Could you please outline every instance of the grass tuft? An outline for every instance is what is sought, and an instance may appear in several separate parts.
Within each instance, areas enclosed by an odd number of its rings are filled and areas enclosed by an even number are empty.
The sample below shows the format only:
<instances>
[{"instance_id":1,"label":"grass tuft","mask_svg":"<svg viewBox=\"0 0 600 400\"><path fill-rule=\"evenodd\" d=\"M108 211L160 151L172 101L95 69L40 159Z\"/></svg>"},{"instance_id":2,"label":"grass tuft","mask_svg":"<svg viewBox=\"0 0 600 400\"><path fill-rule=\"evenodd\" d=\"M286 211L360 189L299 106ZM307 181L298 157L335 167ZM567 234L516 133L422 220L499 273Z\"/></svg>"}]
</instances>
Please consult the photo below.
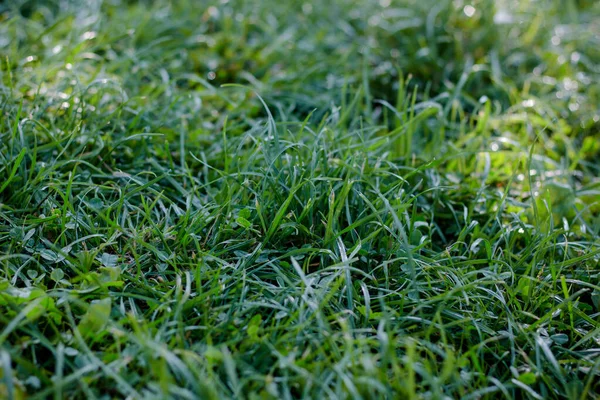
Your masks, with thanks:
<instances>
[{"instance_id":1,"label":"grass tuft","mask_svg":"<svg viewBox=\"0 0 600 400\"><path fill-rule=\"evenodd\" d=\"M593 399L600 397L600 115L600 3L593 1L375 1L337 0L329 2L160 1L91 0L86 2L17 0L0 7L0 398L20 399L71 398L285 398L544 398Z\"/></svg>"}]
</instances>

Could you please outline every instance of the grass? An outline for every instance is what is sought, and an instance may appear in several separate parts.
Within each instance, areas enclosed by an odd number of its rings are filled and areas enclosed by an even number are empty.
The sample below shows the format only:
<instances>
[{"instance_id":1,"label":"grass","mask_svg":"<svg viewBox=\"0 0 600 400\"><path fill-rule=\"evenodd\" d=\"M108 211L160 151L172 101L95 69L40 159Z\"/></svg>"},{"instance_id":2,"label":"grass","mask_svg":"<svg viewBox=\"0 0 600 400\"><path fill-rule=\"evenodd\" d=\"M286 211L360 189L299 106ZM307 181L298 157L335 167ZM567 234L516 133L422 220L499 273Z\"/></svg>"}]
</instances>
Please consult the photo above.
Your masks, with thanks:
<instances>
[{"instance_id":1,"label":"grass","mask_svg":"<svg viewBox=\"0 0 600 400\"><path fill-rule=\"evenodd\" d=\"M0 399L125 398L187 399L258 398L459 398L598 399L600 392L600 3L593 1L463 0L289 2L229 0L221 2L92 0L86 2L19 0L0 5Z\"/></svg>"}]
</instances>

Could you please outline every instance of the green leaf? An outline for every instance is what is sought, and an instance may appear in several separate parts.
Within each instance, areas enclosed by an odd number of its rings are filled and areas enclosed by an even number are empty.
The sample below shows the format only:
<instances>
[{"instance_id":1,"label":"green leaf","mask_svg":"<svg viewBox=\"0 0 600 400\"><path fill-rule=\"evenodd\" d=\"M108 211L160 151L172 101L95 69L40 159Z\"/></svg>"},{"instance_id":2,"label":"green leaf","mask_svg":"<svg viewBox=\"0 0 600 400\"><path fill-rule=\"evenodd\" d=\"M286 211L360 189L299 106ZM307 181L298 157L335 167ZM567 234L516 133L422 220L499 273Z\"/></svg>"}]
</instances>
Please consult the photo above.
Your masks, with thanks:
<instances>
[{"instance_id":1,"label":"green leaf","mask_svg":"<svg viewBox=\"0 0 600 400\"><path fill-rule=\"evenodd\" d=\"M592 302L594 305L597 311L600 311L600 290L595 289L591 296Z\"/></svg>"},{"instance_id":2,"label":"green leaf","mask_svg":"<svg viewBox=\"0 0 600 400\"><path fill-rule=\"evenodd\" d=\"M236 219L236 223L246 229L250 228L252 225L252 223L246 219L240 216Z\"/></svg>"},{"instance_id":3,"label":"green leaf","mask_svg":"<svg viewBox=\"0 0 600 400\"><path fill-rule=\"evenodd\" d=\"M32 308L26 315L27 319L31 322L37 319L46 313L46 312L56 310L55 303L52 298L48 297L44 294L44 296L35 307Z\"/></svg>"},{"instance_id":4,"label":"green leaf","mask_svg":"<svg viewBox=\"0 0 600 400\"><path fill-rule=\"evenodd\" d=\"M51 273L50 276L53 281L58 282L63 279L64 275L64 271L60 268L54 268Z\"/></svg>"},{"instance_id":5,"label":"green leaf","mask_svg":"<svg viewBox=\"0 0 600 400\"><path fill-rule=\"evenodd\" d=\"M100 210L103 208L104 204L102 200L98 198L93 198L88 203L91 208L96 210Z\"/></svg>"},{"instance_id":6,"label":"green leaf","mask_svg":"<svg viewBox=\"0 0 600 400\"><path fill-rule=\"evenodd\" d=\"M251 210L249 208L245 208L239 211L239 217L246 219L250 218L251 214Z\"/></svg>"},{"instance_id":7,"label":"green leaf","mask_svg":"<svg viewBox=\"0 0 600 400\"><path fill-rule=\"evenodd\" d=\"M531 288L531 283L529 279L524 277L523 277L519 279L517 286L517 288L522 295L526 297L529 296Z\"/></svg>"},{"instance_id":8,"label":"green leaf","mask_svg":"<svg viewBox=\"0 0 600 400\"><path fill-rule=\"evenodd\" d=\"M23 148L17 157L17 158L14 163L11 171L8 178L4 181L3 185L0 188L0 193L2 193L13 179L17 171L17 170L26 154L26 150L27 149Z\"/></svg>"},{"instance_id":9,"label":"green leaf","mask_svg":"<svg viewBox=\"0 0 600 400\"><path fill-rule=\"evenodd\" d=\"M537 378L536 377L535 373L531 372L527 372L523 374L520 374L518 380L527 385L530 385L535 384Z\"/></svg>"},{"instance_id":10,"label":"green leaf","mask_svg":"<svg viewBox=\"0 0 600 400\"><path fill-rule=\"evenodd\" d=\"M99 267L100 274L98 276L99 281L101 282L104 287L112 286L117 287L121 287L123 284L122 280L120 279L121 271L119 267Z\"/></svg>"},{"instance_id":11,"label":"green leaf","mask_svg":"<svg viewBox=\"0 0 600 400\"><path fill-rule=\"evenodd\" d=\"M207 360L211 362L219 362L223 359L223 355L221 351L218 349L212 346L208 346L204 353L204 358L205 356Z\"/></svg>"},{"instance_id":12,"label":"green leaf","mask_svg":"<svg viewBox=\"0 0 600 400\"><path fill-rule=\"evenodd\" d=\"M559 334L551 335L550 337L553 342L558 344L561 345L568 343L569 339L568 335L561 333Z\"/></svg>"},{"instance_id":13,"label":"green leaf","mask_svg":"<svg viewBox=\"0 0 600 400\"><path fill-rule=\"evenodd\" d=\"M40 251L40 256L44 259L48 261L53 263L57 263L64 260L64 257L56 252L52 250L48 249L44 249Z\"/></svg>"},{"instance_id":14,"label":"green leaf","mask_svg":"<svg viewBox=\"0 0 600 400\"><path fill-rule=\"evenodd\" d=\"M109 320L111 308L111 298L104 298L104 299L93 301L86 313L83 317L78 326L78 328L82 336L86 337L100 332Z\"/></svg>"},{"instance_id":15,"label":"green leaf","mask_svg":"<svg viewBox=\"0 0 600 400\"><path fill-rule=\"evenodd\" d=\"M111 254L107 253L102 253L101 260L100 260L102 265L106 267L115 267L118 261L118 256L116 255Z\"/></svg>"},{"instance_id":16,"label":"green leaf","mask_svg":"<svg viewBox=\"0 0 600 400\"><path fill-rule=\"evenodd\" d=\"M262 321L262 318L260 314L257 314L251 319L247 330L248 334L251 338L256 339L258 338L258 334L260 330L260 326Z\"/></svg>"}]
</instances>

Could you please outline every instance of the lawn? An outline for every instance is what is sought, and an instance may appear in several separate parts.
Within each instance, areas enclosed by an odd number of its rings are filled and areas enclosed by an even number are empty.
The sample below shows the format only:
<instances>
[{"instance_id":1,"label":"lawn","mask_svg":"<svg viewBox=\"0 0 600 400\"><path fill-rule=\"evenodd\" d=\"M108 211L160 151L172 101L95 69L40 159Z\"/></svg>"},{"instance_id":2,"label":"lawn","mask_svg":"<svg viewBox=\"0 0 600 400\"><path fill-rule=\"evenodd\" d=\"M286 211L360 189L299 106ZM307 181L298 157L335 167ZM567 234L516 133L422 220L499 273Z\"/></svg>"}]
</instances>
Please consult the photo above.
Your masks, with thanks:
<instances>
[{"instance_id":1,"label":"lawn","mask_svg":"<svg viewBox=\"0 0 600 400\"><path fill-rule=\"evenodd\" d=\"M10 0L0 5L0 399L326 399L553 399L600 399L600 2L592 0L331 0L327 1L205 0Z\"/></svg>"}]
</instances>

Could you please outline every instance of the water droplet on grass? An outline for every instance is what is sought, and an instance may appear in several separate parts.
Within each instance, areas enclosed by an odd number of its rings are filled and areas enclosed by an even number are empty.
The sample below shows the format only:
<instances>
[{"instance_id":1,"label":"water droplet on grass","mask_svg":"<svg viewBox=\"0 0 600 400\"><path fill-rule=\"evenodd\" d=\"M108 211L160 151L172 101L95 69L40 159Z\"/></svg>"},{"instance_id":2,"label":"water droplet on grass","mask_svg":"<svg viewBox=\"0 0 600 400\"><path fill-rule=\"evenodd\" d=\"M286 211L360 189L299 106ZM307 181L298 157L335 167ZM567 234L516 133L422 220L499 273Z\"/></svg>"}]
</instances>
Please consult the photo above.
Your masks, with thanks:
<instances>
[{"instance_id":1,"label":"water droplet on grass","mask_svg":"<svg viewBox=\"0 0 600 400\"><path fill-rule=\"evenodd\" d=\"M87 31L89 32L85 32L82 36L82 39L85 40L89 40L93 39L97 36L96 32L91 31Z\"/></svg>"},{"instance_id":2,"label":"water droplet on grass","mask_svg":"<svg viewBox=\"0 0 600 400\"><path fill-rule=\"evenodd\" d=\"M522 105L525 107L530 108L534 106L535 104L535 100L531 99L529 99L524 101L523 100Z\"/></svg>"}]
</instances>

